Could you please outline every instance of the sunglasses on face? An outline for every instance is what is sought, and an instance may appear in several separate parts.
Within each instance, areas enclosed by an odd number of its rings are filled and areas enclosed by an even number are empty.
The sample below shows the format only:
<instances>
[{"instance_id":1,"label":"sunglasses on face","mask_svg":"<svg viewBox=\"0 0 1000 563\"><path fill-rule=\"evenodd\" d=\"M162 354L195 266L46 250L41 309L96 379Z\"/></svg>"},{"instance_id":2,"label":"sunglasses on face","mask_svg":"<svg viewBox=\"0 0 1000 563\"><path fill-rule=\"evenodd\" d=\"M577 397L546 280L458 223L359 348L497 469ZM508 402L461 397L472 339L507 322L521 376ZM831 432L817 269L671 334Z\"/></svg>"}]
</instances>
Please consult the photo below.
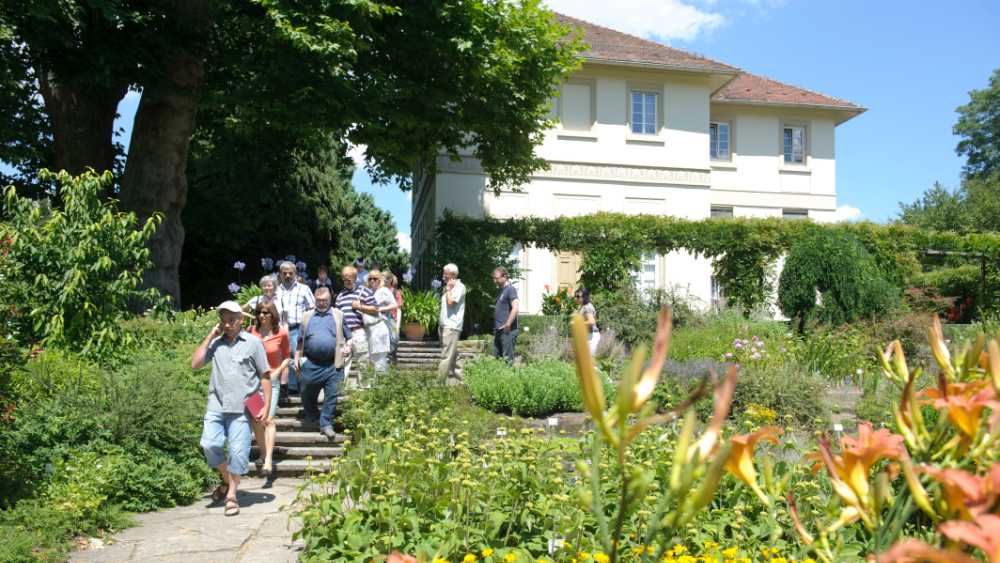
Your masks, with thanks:
<instances>
[{"instance_id":1,"label":"sunglasses on face","mask_svg":"<svg viewBox=\"0 0 1000 563\"><path fill-rule=\"evenodd\" d=\"M269 315L272 314L268 311L260 311L256 314L261 315Z\"/></svg>"}]
</instances>

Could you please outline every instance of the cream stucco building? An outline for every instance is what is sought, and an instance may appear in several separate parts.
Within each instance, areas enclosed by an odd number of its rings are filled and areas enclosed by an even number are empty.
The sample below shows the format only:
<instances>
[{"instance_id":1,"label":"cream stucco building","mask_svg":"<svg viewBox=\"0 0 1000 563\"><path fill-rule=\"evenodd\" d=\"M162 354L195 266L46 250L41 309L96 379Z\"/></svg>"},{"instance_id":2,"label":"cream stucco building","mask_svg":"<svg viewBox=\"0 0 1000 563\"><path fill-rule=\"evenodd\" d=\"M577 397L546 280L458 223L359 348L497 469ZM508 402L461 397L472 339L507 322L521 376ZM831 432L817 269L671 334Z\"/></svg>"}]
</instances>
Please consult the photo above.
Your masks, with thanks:
<instances>
[{"instance_id":1,"label":"cream stucco building","mask_svg":"<svg viewBox=\"0 0 1000 563\"><path fill-rule=\"evenodd\" d=\"M553 116L558 118L537 153L550 163L552 169L538 174L519 192L505 192L496 198L476 160L468 156L455 163L443 155L437 160L442 173L413 195L411 231L414 261L419 264L435 220L448 208L473 215L557 217L604 211L662 214L695 219L713 216L782 216L788 218L832 219L836 208L835 127L867 110L858 105L763 77L723 63L562 15L559 20L582 28L589 50L584 53L584 66L560 85L561 95L553 98ZM516 248L517 257L526 274L517 283L523 312L538 313L545 285L564 287L576 285L578 257L532 248ZM680 286L707 304L716 296L710 261L679 252L664 256L648 256L638 279L643 288Z\"/></svg>"}]
</instances>

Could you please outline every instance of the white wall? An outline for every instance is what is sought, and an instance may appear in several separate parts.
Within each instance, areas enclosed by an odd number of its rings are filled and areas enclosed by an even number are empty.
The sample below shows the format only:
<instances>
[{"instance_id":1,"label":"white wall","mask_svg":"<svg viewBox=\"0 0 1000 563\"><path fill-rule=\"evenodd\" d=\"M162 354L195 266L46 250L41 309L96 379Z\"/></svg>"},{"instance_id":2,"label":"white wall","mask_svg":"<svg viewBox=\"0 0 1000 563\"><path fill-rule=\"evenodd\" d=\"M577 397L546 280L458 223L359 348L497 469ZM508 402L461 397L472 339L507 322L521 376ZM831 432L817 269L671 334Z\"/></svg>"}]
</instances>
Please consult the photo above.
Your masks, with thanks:
<instances>
[{"instance_id":1,"label":"white wall","mask_svg":"<svg viewBox=\"0 0 1000 563\"><path fill-rule=\"evenodd\" d=\"M569 81L570 100L556 100L553 114L572 113L564 116L566 127L554 125L536 152L554 166L550 172L540 172L520 193L506 192L495 198L478 163L466 156L457 164L440 157L438 161L444 172L438 176L431 196L420 197L440 216L446 208L474 215L558 217L604 211L665 214L697 220L709 216L712 206L732 207L735 217L782 217L782 209L806 209L812 218L827 218L836 208L835 173L835 116L829 112L711 102L708 77L650 70L596 68L586 65ZM711 301L711 262L680 251L656 258L658 288L682 287L706 304ZM538 313L545 284L556 285L555 257L547 251L529 247L520 253L525 278L518 284L524 311ZM629 93L634 89L657 93L658 134L635 136L629 128ZM781 153L782 129L789 125L806 127L806 162L796 166L785 165ZM731 123L730 160L710 160L708 123L718 120ZM419 202L414 198L414 224Z\"/></svg>"}]
</instances>

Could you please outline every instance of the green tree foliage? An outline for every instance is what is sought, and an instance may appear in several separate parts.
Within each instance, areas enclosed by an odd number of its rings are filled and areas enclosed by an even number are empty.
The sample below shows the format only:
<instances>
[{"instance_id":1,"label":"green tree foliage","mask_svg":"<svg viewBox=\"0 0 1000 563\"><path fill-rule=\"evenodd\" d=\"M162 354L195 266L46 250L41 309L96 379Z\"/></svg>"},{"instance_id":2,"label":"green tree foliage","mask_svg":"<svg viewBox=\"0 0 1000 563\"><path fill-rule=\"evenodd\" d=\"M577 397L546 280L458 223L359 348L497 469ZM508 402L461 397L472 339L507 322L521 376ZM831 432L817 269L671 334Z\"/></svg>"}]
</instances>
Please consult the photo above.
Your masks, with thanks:
<instances>
[{"instance_id":1,"label":"green tree foliage","mask_svg":"<svg viewBox=\"0 0 1000 563\"><path fill-rule=\"evenodd\" d=\"M119 326L129 304L163 305L155 290L140 290L143 272L150 266L147 244L158 224L156 217L139 226L133 214L119 213L115 202L105 202L101 196L112 180L110 172L99 176L90 172L74 178L63 172L57 175L43 172L43 181L55 180L61 185L62 208L53 208L49 200L36 200L20 197L11 185L5 191L5 207L9 222L1 228L11 241L0 284L0 303L16 307L17 314L9 319L14 339L21 342L68 348L95 359L119 356L136 343L134 337Z\"/></svg>"},{"instance_id":2,"label":"green tree foliage","mask_svg":"<svg viewBox=\"0 0 1000 563\"><path fill-rule=\"evenodd\" d=\"M898 220L902 223L924 229L965 233L969 227L967 202L964 190L960 188L950 190L936 181L934 186L924 192L923 196L912 204L899 203L900 209Z\"/></svg>"},{"instance_id":3,"label":"green tree foliage","mask_svg":"<svg viewBox=\"0 0 1000 563\"><path fill-rule=\"evenodd\" d=\"M1000 167L1000 69L996 69L990 77L988 87L983 90L973 90L969 93L971 102L956 109L960 116L958 122L953 128L953 133L963 138L956 148L956 153L968 156L964 170L969 177L981 177L989 174Z\"/></svg>"},{"instance_id":4,"label":"green tree foliage","mask_svg":"<svg viewBox=\"0 0 1000 563\"><path fill-rule=\"evenodd\" d=\"M10 28L0 23L0 114L6 117L0 121L0 160L14 169L13 175L0 169L0 186L15 185L21 195L36 196L43 190L36 173L52 160L52 146L48 123L38 92L36 71L31 65L26 46L13 42Z\"/></svg>"},{"instance_id":5,"label":"green tree foliage","mask_svg":"<svg viewBox=\"0 0 1000 563\"><path fill-rule=\"evenodd\" d=\"M353 167L343 165L349 161L338 144L320 139L297 138L294 131L271 130L267 134L245 133L229 127L213 125L211 112L205 112L205 123L195 135L188 175L192 191L182 219L187 226L180 276L186 303L211 306L229 297L228 284L235 282L249 283L274 270L265 270L259 260L264 257L279 259L289 254L306 263L311 277L319 265L327 265L333 279L338 279L336 268L351 264L357 256L365 256L401 273L408 266L409 254L399 251L395 224L390 214L376 207L372 195L355 193L350 181ZM238 260L249 266L241 275L232 268Z\"/></svg>"},{"instance_id":6,"label":"green tree foliage","mask_svg":"<svg viewBox=\"0 0 1000 563\"><path fill-rule=\"evenodd\" d=\"M793 246L787 258L779 280L778 305L785 316L803 321L814 318L833 324L852 323L859 319L883 316L899 303L899 295L895 288L883 278L874 260L857 239L845 233L833 232L822 232Z\"/></svg>"},{"instance_id":7,"label":"green tree foliage","mask_svg":"<svg viewBox=\"0 0 1000 563\"><path fill-rule=\"evenodd\" d=\"M498 290L492 278L493 269L501 266L507 268L510 280L521 278L521 270L511 254L517 243L509 236L490 234L490 225L478 222L466 216L456 215L449 210L445 210L443 218L436 223L434 237L431 242L434 253L431 262L431 271L423 274L438 279L447 263L454 263L459 268L459 277L467 289L465 331L472 331L478 323L483 330L487 331L493 328L494 300Z\"/></svg>"}]
</instances>

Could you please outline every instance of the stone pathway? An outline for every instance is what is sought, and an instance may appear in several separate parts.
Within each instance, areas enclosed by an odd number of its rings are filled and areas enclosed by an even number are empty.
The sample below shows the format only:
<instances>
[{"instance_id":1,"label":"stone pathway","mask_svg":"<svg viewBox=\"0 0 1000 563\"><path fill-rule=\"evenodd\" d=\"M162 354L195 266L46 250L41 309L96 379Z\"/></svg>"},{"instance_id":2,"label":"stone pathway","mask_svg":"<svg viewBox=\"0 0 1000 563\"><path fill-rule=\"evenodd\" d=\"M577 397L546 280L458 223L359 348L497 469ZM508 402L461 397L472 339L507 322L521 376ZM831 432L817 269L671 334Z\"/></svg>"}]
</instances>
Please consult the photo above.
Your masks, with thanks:
<instances>
[{"instance_id":1,"label":"stone pathway","mask_svg":"<svg viewBox=\"0 0 1000 563\"><path fill-rule=\"evenodd\" d=\"M290 507L296 496L296 487L303 481L295 478L279 479L269 482L264 479L243 479L239 489L240 515L225 518L223 504L211 505L211 493L206 493L197 503L184 507L177 507L162 512L137 515L138 526L127 529L111 537L114 543L101 549L91 549L72 553L69 560L74 563L116 563L131 562L154 563L291 563L296 561L303 541L292 542L292 532L300 528L294 520L289 522Z\"/></svg>"}]
</instances>

